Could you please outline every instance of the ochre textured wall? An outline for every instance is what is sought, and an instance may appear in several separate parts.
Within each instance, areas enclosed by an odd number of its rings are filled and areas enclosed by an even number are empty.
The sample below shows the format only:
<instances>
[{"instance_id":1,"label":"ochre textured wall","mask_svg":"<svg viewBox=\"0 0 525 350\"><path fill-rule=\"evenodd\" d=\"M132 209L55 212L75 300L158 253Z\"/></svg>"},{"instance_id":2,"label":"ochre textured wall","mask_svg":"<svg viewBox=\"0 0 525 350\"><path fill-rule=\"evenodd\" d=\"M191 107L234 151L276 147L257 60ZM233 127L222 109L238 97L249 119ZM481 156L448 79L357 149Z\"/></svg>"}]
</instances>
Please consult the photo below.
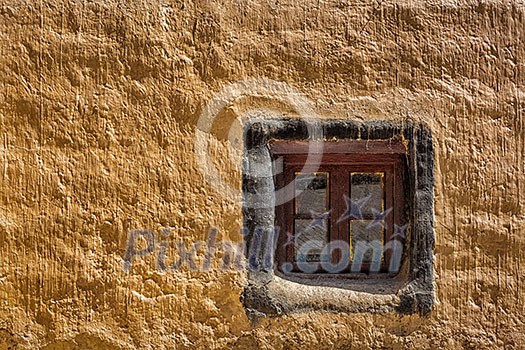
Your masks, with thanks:
<instances>
[{"instance_id":1,"label":"ochre textured wall","mask_svg":"<svg viewBox=\"0 0 525 350\"><path fill-rule=\"evenodd\" d=\"M373 349L378 348L519 349L525 347L525 188L525 5L500 1L398 1L205 1L189 2L1 0L0 9L0 349L304 349ZM249 323L239 298L246 278L243 271L221 271L216 261L211 272L191 272L186 266L175 272L160 274L155 265L156 255L136 258L129 275L121 270L128 230L145 228L160 234L162 227L173 227L174 237L189 243L204 239L210 226L218 227L220 240L240 241L241 207L216 191L197 169L193 148L196 122L207 101L228 84L251 77L264 77L285 82L307 96L322 117L364 119L423 119L433 131L436 151L436 224L435 271L436 303L429 317L382 314L301 313ZM265 105L293 115L287 107L267 96L245 96L228 105L221 115L228 123L245 110ZM240 176L234 162L218 157L217 164L240 190ZM173 262L176 250L171 247L166 261ZM219 155L226 142L218 139Z\"/></svg>"}]
</instances>

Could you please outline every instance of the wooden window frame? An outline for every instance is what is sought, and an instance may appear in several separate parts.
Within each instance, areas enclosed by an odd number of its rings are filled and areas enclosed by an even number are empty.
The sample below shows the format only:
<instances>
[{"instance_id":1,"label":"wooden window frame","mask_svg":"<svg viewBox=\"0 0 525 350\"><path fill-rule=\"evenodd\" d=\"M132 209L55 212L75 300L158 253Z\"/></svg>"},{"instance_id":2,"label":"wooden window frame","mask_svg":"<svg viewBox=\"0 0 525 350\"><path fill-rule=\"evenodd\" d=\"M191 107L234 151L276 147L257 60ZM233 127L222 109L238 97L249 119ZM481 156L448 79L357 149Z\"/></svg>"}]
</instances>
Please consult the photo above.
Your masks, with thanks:
<instances>
[{"instance_id":1,"label":"wooden window frame","mask_svg":"<svg viewBox=\"0 0 525 350\"><path fill-rule=\"evenodd\" d=\"M403 239L394 237L394 223L400 227L406 224L404 180L406 173L406 146L402 140L391 139L389 140L360 140L324 141L320 164L309 164L309 143L305 141L288 141L274 140L269 143L270 150L274 163L282 164L282 171L275 175L276 189L281 189L294 181L295 173L308 166L318 167L317 172L329 172L328 210L331 210L327 230L327 241L343 240L350 244L349 225L350 217L338 223L336 222L346 209L346 205L343 194L350 198L350 174L356 172L383 172L383 188L384 208L392 208L391 214L387 216L383 240L383 244L393 239ZM311 273L301 272L294 260L294 244L289 244L290 234L294 236L294 214L295 196L291 193L284 193L288 197L293 199L275 207L275 217L276 225L281 230L275 256L278 270L283 273L311 278L322 276L332 276L340 278L373 277L394 277L399 271L387 271L392 257L391 250L386 250L377 273L370 273L370 263L362 263L360 271L351 271L349 263L342 271L335 274L328 272L319 266L317 270ZM341 258L337 252L330 257L333 264ZM291 271L285 271L281 268L286 262L292 265ZM288 191L293 190L293 186L289 186ZM407 242L401 241L405 247Z\"/></svg>"}]
</instances>

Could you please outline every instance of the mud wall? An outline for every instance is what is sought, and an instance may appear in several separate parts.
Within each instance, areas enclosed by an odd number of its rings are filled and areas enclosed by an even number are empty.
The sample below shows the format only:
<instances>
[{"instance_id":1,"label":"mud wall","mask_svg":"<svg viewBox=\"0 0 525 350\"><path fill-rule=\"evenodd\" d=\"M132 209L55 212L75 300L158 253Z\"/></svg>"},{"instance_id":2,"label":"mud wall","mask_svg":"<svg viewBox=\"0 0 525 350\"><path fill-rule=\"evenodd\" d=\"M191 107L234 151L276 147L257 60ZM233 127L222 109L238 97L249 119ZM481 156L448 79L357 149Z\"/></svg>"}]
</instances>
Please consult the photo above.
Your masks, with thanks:
<instances>
[{"instance_id":1,"label":"mud wall","mask_svg":"<svg viewBox=\"0 0 525 350\"><path fill-rule=\"evenodd\" d=\"M172 3L151 1L46 1L0 1L0 349L191 349L195 348L286 349L367 349L378 348L519 349L525 345L525 199L525 124L524 5L518 2L326 1L205 1ZM226 85L252 77L264 77L287 84L307 96L321 117L359 120L412 118L426 122L432 130L435 150L435 277L436 303L429 317L403 316L394 313L362 314L307 312L249 322L239 299L246 277L242 270L220 268L221 261L214 261L210 271L193 271L186 265L172 272L158 272L158 255L161 239L186 243L206 240L210 227L217 227L219 240L241 242L242 207L207 182L193 157L196 125L206 103ZM248 109L264 106L293 116L293 109L268 95L246 95L226 105L219 115L227 127ZM135 258L128 274L122 269L128 234L132 229L149 229L159 238L154 254ZM217 168L240 191L238 164L221 156L229 142L219 136L214 141ZM166 262L177 261L177 245L167 247ZM205 253L201 248L196 254L200 263Z\"/></svg>"}]
</instances>

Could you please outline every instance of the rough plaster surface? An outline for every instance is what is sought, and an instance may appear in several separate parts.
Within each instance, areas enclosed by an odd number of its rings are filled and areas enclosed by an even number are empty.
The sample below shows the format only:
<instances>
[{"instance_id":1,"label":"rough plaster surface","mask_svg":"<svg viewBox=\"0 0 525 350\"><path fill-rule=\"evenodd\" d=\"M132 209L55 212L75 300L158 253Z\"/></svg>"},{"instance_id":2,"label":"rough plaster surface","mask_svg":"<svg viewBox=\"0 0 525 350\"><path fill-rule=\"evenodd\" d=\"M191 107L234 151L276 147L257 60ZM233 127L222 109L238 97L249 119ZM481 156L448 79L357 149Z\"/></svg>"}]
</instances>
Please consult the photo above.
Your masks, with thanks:
<instances>
[{"instance_id":1,"label":"rough plaster surface","mask_svg":"<svg viewBox=\"0 0 525 350\"><path fill-rule=\"evenodd\" d=\"M525 343L525 203L522 197L525 186L525 146L524 3L517 1L374 2L346 1L260 2L247 1L205 2L110 2L1 1L0 11L0 349L225 349L371 349L376 348L521 349ZM436 223L435 270L436 305L428 317L389 314L356 314L309 312L266 319L255 325L250 324L239 299L246 279L245 273L214 268L209 272L180 271L162 274L155 269L155 255L136 259L129 275L121 270L128 230L141 227L159 232L163 226L173 227L174 236L188 243L204 239L210 225L218 227L221 239L240 240L241 208L206 183L192 156L196 120L206 101L229 82L261 76L288 83L313 101L320 116L335 118L376 119L421 118L432 128L435 148L435 199ZM263 105L291 114L285 105L266 96L247 96L227 105L221 116L230 122L246 110ZM216 162L240 190L240 174L226 158ZM219 138L216 144L218 155L226 144Z\"/></svg>"}]
</instances>

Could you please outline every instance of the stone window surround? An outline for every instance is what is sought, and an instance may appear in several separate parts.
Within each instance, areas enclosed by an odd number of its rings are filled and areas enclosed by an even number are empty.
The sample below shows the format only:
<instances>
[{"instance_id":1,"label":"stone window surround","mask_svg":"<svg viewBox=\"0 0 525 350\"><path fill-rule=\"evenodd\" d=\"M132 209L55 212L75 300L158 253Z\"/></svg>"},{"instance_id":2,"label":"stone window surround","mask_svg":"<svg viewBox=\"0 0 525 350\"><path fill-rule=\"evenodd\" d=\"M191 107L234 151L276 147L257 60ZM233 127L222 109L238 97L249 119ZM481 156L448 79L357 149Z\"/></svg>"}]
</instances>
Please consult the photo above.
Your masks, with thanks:
<instances>
[{"instance_id":1,"label":"stone window surround","mask_svg":"<svg viewBox=\"0 0 525 350\"><path fill-rule=\"evenodd\" d=\"M359 121L330 119L320 121L325 140L386 140L401 136L407 143L407 174L405 194L409 209L407 216L409 223L406 246L401 272L394 278L348 279L321 276L316 279L304 279L283 275L277 271L263 254L269 249L258 249L259 254L250 254L250 249L246 250L248 261L247 281L241 299L249 317L253 319L264 316L275 316L297 312L316 311L349 312L395 312L403 314L417 313L425 315L431 311L434 301L433 270L434 224L434 177L433 148L431 131L424 123L410 119L399 121ZM247 122L244 133L243 180L244 203L253 199L247 197L252 193L257 193L257 200L273 203L274 178L271 174L271 157L268 144L272 140L308 140L308 129L305 121L297 118L274 118L268 119L254 118ZM246 247L251 247L256 234L257 246L274 247L275 240L269 229L266 234L256 233L256 227L274 228L275 210L271 205L265 208L243 207ZM260 168L256 180L246 174L252 173Z\"/></svg>"}]
</instances>

